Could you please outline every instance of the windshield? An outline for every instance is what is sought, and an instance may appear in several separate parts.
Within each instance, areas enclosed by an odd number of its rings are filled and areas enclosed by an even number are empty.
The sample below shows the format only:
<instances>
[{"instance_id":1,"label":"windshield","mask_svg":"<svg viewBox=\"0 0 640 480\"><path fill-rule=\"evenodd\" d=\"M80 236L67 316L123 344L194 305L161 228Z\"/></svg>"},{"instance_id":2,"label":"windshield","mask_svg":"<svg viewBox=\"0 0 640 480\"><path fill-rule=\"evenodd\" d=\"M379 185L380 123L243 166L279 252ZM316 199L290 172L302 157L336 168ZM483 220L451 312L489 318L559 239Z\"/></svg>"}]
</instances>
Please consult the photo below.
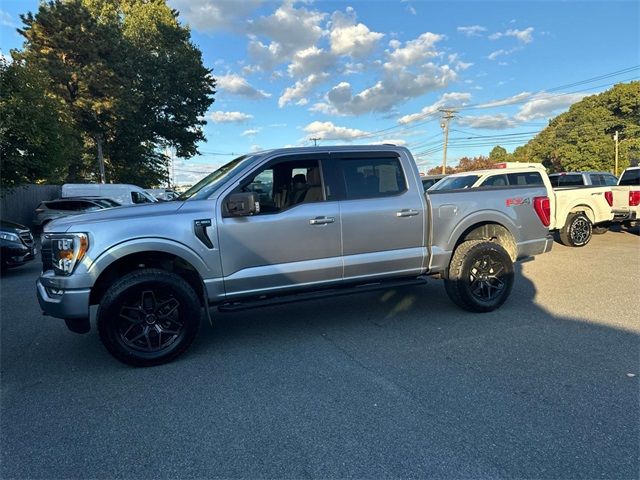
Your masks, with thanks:
<instances>
[{"instance_id":1,"label":"windshield","mask_svg":"<svg viewBox=\"0 0 640 480\"><path fill-rule=\"evenodd\" d=\"M460 189L464 189L472 187L474 183L478 180L479 176L477 175L467 175L465 176L458 176L454 177L450 176L441 180L430 188L429 190L445 190Z\"/></svg>"},{"instance_id":2,"label":"windshield","mask_svg":"<svg viewBox=\"0 0 640 480\"><path fill-rule=\"evenodd\" d=\"M205 177L196 184L180 195L176 199L182 201L192 199L206 199L221 185L222 181L229 175L242 168L256 156L250 156L244 155L234 159L216 170Z\"/></svg>"}]
</instances>

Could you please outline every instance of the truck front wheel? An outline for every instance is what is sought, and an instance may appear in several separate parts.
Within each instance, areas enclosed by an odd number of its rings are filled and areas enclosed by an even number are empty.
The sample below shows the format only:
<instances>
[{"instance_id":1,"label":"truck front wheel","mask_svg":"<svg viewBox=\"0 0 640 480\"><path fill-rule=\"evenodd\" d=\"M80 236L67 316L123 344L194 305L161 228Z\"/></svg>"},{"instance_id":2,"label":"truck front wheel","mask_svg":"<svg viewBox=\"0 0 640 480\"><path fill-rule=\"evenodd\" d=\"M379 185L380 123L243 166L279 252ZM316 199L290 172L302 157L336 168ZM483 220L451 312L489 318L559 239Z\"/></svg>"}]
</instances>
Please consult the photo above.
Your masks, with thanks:
<instances>
[{"instance_id":1,"label":"truck front wheel","mask_svg":"<svg viewBox=\"0 0 640 480\"><path fill-rule=\"evenodd\" d=\"M105 294L98 308L97 317L98 330L101 340L109 352L120 361L133 366L150 366L169 362L181 354L190 346L198 330L202 313L200 302L192 287L182 278L176 274L159 269L148 268L132 272L124 276L112 285Z\"/></svg>"},{"instance_id":2,"label":"truck front wheel","mask_svg":"<svg viewBox=\"0 0 640 480\"><path fill-rule=\"evenodd\" d=\"M488 312L496 309L502 305L508 297L512 288L514 280L513 262L505 249L497 243L483 240L464 241L454 252L449 268L448 277L445 281L445 290L452 301L461 308L474 312Z\"/></svg>"},{"instance_id":3,"label":"truck front wheel","mask_svg":"<svg viewBox=\"0 0 640 480\"><path fill-rule=\"evenodd\" d=\"M587 245L591 239L593 230L591 222L585 214L579 212L568 215L565 226L560 230L559 234L561 242L566 246L575 247L581 247Z\"/></svg>"}]
</instances>

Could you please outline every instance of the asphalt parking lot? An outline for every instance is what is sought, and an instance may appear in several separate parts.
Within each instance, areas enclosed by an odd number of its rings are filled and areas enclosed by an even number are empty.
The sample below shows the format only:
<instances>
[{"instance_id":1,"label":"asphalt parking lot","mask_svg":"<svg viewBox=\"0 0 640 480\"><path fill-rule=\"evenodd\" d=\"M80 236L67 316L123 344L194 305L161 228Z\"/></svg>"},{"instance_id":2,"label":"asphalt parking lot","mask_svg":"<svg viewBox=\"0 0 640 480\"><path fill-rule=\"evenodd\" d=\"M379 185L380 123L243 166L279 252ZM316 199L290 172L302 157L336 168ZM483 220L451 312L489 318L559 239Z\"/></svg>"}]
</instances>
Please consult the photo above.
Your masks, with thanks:
<instances>
[{"instance_id":1,"label":"asphalt parking lot","mask_svg":"<svg viewBox=\"0 0 640 480\"><path fill-rule=\"evenodd\" d=\"M501 310L488 314L468 314L452 306L438 280L419 287L217 315L214 328L205 323L197 340L188 353L169 365L139 370L118 363L102 348L96 333L77 335L67 331L62 321L41 316L33 287L41 265L37 262L5 273L1 282L1 478L106 478L189 477L300 478L336 477L383 478L639 478L640 236L621 230L596 237L585 248L571 249L555 244L551 253L519 266L513 294Z\"/></svg>"}]
</instances>

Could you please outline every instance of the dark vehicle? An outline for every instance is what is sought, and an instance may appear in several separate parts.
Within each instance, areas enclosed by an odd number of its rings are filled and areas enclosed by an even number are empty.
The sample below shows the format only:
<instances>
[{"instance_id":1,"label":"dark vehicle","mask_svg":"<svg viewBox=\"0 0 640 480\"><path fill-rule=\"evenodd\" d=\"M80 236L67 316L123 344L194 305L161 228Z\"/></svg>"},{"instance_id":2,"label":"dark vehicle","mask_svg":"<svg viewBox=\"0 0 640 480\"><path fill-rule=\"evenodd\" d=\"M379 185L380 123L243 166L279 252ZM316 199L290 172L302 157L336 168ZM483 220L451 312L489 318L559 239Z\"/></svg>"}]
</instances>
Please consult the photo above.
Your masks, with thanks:
<instances>
[{"instance_id":1,"label":"dark vehicle","mask_svg":"<svg viewBox=\"0 0 640 480\"><path fill-rule=\"evenodd\" d=\"M448 175L441 174L439 175L430 175L422 177L421 178L424 190L426 191L431 187L447 176Z\"/></svg>"},{"instance_id":2,"label":"dark vehicle","mask_svg":"<svg viewBox=\"0 0 640 480\"><path fill-rule=\"evenodd\" d=\"M103 209L121 206L121 204L110 198L96 197L71 197L41 202L35 211L33 223L34 227L38 228L42 228L49 222L55 219L67 216L80 214Z\"/></svg>"},{"instance_id":3,"label":"dark vehicle","mask_svg":"<svg viewBox=\"0 0 640 480\"><path fill-rule=\"evenodd\" d=\"M2 271L7 268L19 266L34 259L36 254L36 249L33 237L29 229L22 225L4 220L0 220L0 242L1 252L0 254Z\"/></svg>"}]
</instances>

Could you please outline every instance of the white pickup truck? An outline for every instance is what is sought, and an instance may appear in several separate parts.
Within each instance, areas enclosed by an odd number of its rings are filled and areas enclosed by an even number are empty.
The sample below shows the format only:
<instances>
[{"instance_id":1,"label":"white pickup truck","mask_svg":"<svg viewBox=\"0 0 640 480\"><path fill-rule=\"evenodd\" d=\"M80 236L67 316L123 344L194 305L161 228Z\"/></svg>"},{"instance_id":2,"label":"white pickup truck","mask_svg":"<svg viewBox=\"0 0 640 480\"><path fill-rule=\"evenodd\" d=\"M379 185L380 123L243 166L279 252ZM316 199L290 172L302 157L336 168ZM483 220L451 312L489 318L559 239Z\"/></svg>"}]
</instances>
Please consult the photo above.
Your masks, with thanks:
<instances>
[{"instance_id":1,"label":"white pickup truck","mask_svg":"<svg viewBox=\"0 0 640 480\"><path fill-rule=\"evenodd\" d=\"M496 168L453 174L435 184L429 191L466 189L467 188L503 188L507 186L544 185L547 189L551 205L550 230L558 230L562 244L577 247L585 246L590 240L593 233L601 234L606 232L613 217L611 209L613 200L611 190L616 187L606 186L553 187L544 167L539 163L506 162L495 164Z\"/></svg>"},{"instance_id":2,"label":"white pickup truck","mask_svg":"<svg viewBox=\"0 0 640 480\"><path fill-rule=\"evenodd\" d=\"M617 186L611 188L612 192L612 212L614 217L614 221L624 223L627 227L640 222L640 167L629 167L624 171L619 180Z\"/></svg>"}]
</instances>

